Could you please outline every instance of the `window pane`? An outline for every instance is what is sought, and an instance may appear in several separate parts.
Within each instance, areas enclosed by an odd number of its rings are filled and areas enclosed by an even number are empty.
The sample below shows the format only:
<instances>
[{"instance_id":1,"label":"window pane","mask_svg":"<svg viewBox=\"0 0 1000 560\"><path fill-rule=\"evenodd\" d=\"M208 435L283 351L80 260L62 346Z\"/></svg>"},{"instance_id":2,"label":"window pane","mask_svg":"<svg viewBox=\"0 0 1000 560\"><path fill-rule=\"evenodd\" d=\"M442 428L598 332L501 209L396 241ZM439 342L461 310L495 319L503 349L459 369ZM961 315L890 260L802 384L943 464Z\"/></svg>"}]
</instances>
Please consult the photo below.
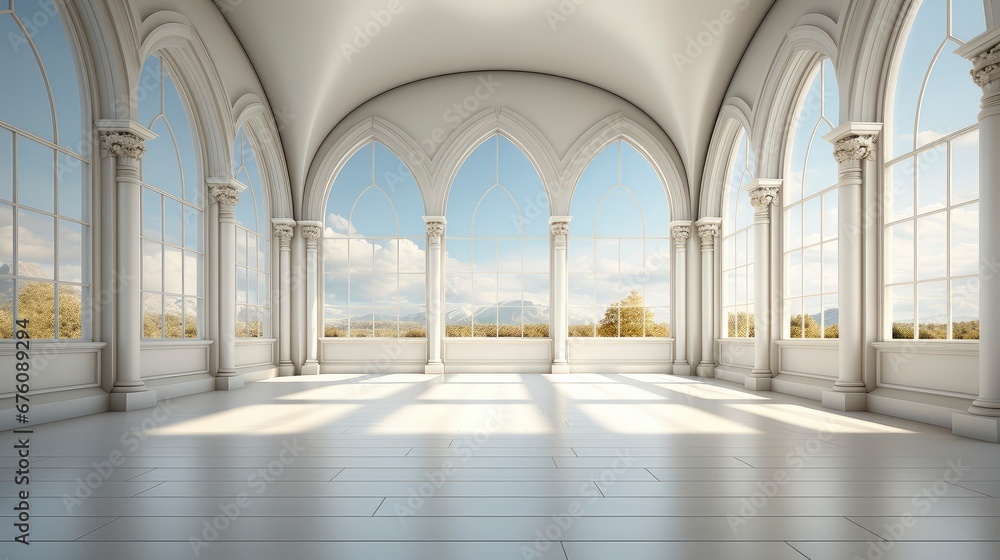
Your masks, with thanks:
<instances>
[{"instance_id":1,"label":"window pane","mask_svg":"<svg viewBox=\"0 0 1000 560\"><path fill-rule=\"evenodd\" d=\"M240 304L247 304L249 300L249 294L247 284L247 269L241 267L237 267L236 273L236 301Z\"/></svg>"},{"instance_id":2,"label":"window pane","mask_svg":"<svg viewBox=\"0 0 1000 560\"><path fill-rule=\"evenodd\" d=\"M19 204L50 213L54 211L54 201L55 153L52 149L24 137L18 137L17 200Z\"/></svg>"},{"instance_id":3,"label":"window pane","mask_svg":"<svg viewBox=\"0 0 1000 560\"><path fill-rule=\"evenodd\" d=\"M822 266L823 262L822 257L822 250L820 246L813 246L803 251L803 293L807 295L821 294L823 277Z\"/></svg>"},{"instance_id":4,"label":"window pane","mask_svg":"<svg viewBox=\"0 0 1000 560\"><path fill-rule=\"evenodd\" d=\"M162 296L158 294L143 294L143 337L148 338L163 338L162 315Z\"/></svg>"},{"instance_id":5,"label":"window pane","mask_svg":"<svg viewBox=\"0 0 1000 560\"><path fill-rule=\"evenodd\" d=\"M820 197L815 197L805 202L803 206L803 219L804 229L803 246L812 245L821 241L822 227L822 210Z\"/></svg>"},{"instance_id":6,"label":"window pane","mask_svg":"<svg viewBox=\"0 0 1000 560\"><path fill-rule=\"evenodd\" d=\"M258 265L257 260L258 253L257 252L257 236L249 232L244 232L247 238L247 266L252 269L256 269Z\"/></svg>"},{"instance_id":7,"label":"window pane","mask_svg":"<svg viewBox=\"0 0 1000 560\"><path fill-rule=\"evenodd\" d=\"M49 279L54 279L54 250L55 222L52 217L26 210L20 209L17 214L18 224L17 232L18 262L18 276Z\"/></svg>"},{"instance_id":8,"label":"window pane","mask_svg":"<svg viewBox=\"0 0 1000 560\"><path fill-rule=\"evenodd\" d=\"M786 301L786 323L789 329L789 338L794 339L799 339L803 338L803 331L802 326L803 322L802 311L802 300L798 298Z\"/></svg>"},{"instance_id":9,"label":"window pane","mask_svg":"<svg viewBox=\"0 0 1000 560\"><path fill-rule=\"evenodd\" d=\"M915 312L914 289L914 285L903 285L894 287L887 290L891 303L891 315L889 319L892 329L892 339L915 339L914 322Z\"/></svg>"},{"instance_id":10,"label":"window pane","mask_svg":"<svg viewBox=\"0 0 1000 560\"><path fill-rule=\"evenodd\" d=\"M886 236L886 245L887 273L888 283L912 282L915 278L914 273L914 225L912 221L907 221L891 227Z\"/></svg>"},{"instance_id":11,"label":"window pane","mask_svg":"<svg viewBox=\"0 0 1000 560\"><path fill-rule=\"evenodd\" d=\"M919 155L917 162L917 193L918 213L922 214L944 208L947 204L947 169L948 163L946 146L942 145Z\"/></svg>"},{"instance_id":12,"label":"window pane","mask_svg":"<svg viewBox=\"0 0 1000 560\"><path fill-rule=\"evenodd\" d=\"M5 275L16 275L16 269L14 265L14 226L13 209L10 205L4 204L0 204L0 274Z\"/></svg>"},{"instance_id":13,"label":"window pane","mask_svg":"<svg viewBox=\"0 0 1000 560\"><path fill-rule=\"evenodd\" d=\"M83 339L83 319L84 315L83 302L83 290L80 286L64 285L58 285L59 315L58 337L62 339Z\"/></svg>"},{"instance_id":14,"label":"window pane","mask_svg":"<svg viewBox=\"0 0 1000 560\"><path fill-rule=\"evenodd\" d=\"M142 224L143 238L147 240L162 241L162 196L149 189L143 189L142 200Z\"/></svg>"},{"instance_id":15,"label":"window pane","mask_svg":"<svg viewBox=\"0 0 1000 560\"><path fill-rule=\"evenodd\" d=\"M180 249L164 246L164 284L163 291L167 293L176 294L183 294L183 254Z\"/></svg>"},{"instance_id":16,"label":"window pane","mask_svg":"<svg viewBox=\"0 0 1000 560\"><path fill-rule=\"evenodd\" d=\"M806 297L803 302L804 338L821 338L822 334L821 328L822 314L822 301L820 297Z\"/></svg>"},{"instance_id":17,"label":"window pane","mask_svg":"<svg viewBox=\"0 0 1000 560\"><path fill-rule=\"evenodd\" d=\"M802 205L797 205L786 210L785 219L785 250L793 250L802 247Z\"/></svg>"},{"instance_id":18,"label":"window pane","mask_svg":"<svg viewBox=\"0 0 1000 560\"><path fill-rule=\"evenodd\" d=\"M978 203L953 209L951 215L952 234L951 239L951 263L953 276L975 275L979 273L979 226L980 222L979 207Z\"/></svg>"},{"instance_id":19,"label":"window pane","mask_svg":"<svg viewBox=\"0 0 1000 560\"><path fill-rule=\"evenodd\" d=\"M787 286L786 293L787 297L792 297L801 296L803 292L803 282L802 277L803 265L801 252L794 252L786 255L785 271L786 269Z\"/></svg>"},{"instance_id":20,"label":"window pane","mask_svg":"<svg viewBox=\"0 0 1000 560\"><path fill-rule=\"evenodd\" d=\"M184 294L190 296L201 296L203 292L203 256L199 254L188 251L184 251Z\"/></svg>"},{"instance_id":21,"label":"window pane","mask_svg":"<svg viewBox=\"0 0 1000 560\"><path fill-rule=\"evenodd\" d=\"M823 244L823 282L822 291L825 293L834 293L838 291L839 275L838 277L839 261L838 241L833 241Z\"/></svg>"},{"instance_id":22,"label":"window pane","mask_svg":"<svg viewBox=\"0 0 1000 560\"><path fill-rule=\"evenodd\" d=\"M142 246L143 253L142 272L143 276L142 287L143 291L162 291L163 259L162 245L154 242L147 241L143 241Z\"/></svg>"},{"instance_id":23,"label":"window pane","mask_svg":"<svg viewBox=\"0 0 1000 560\"><path fill-rule=\"evenodd\" d=\"M7 201L13 201L13 137L11 133L5 129L0 129L0 199Z\"/></svg>"},{"instance_id":24,"label":"window pane","mask_svg":"<svg viewBox=\"0 0 1000 560\"><path fill-rule=\"evenodd\" d=\"M164 337L168 339L178 339L183 338L183 298L179 296L174 296L164 295Z\"/></svg>"},{"instance_id":25,"label":"window pane","mask_svg":"<svg viewBox=\"0 0 1000 560\"><path fill-rule=\"evenodd\" d=\"M164 198L163 202L164 208L164 242L181 247L183 243L183 237L182 233L183 219L181 203L173 199L168 198Z\"/></svg>"},{"instance_id":26,"label":"window pane","mask_svg":"<svg viewBox=\"0 0 1000 560\"><path fill-rule=\"evenodd\" d=\"M952 204L958 204L980 198L980 163L979 130L975 130L964 136L958 138L952 142L952 175L951 179L952 199Z\"/></svg>"},{"instance_id":27,"label":"window pane","mask_svg":"<svg viewBox=\"0 0 1000 560\"><path fill-rule=\"evenodd\" d=\"M948 231L947 222L947 213L941 212L917 220L917 280L926 280L947 277L947 266L948 250L947 235Z\"/></svg>"},{"instance_id":28,"label":"window pane","mask_svg":"<svg viewBox=\"0 0 1000 560\"><path fill-rule=\"evenodd\" d=\"M28 320L29 324L26 329L32 339L53 339L55 335L54 317L55 313L55 288L53 284L46 282L18 281L17 320Z\"/></svg>"},{"instance_id":29,"label":"window pane","mask_svg":"<svg viewBox=\"0 0 1000 560\"><path fill-rule=\"evenodd\" d=\"M89 208L89 190L85 188L86 183L84 179L85 173L89 171L89 167L78 159L60 153L58 157L59 165L58 170L59 206L58 210L62 216L82 221L86 219ZM2 156L0 156L0 164L2 164Z\"/></svg>"},{"instance_id":30,"label":"window pane","mask_svg":"<svg viewBox=\"0 0 1000 560\"><path fill-rule=\"evenodd\" d=\"M979 340L979 292L980 284L978 278L956 280L952 281L952 295L953 338L957 340Z\"/></svg>"},{"instance_id":31,"label":"window pane","mask_svg":"<svg viewBox=\"0 0 1000 560\"><path fill-rule=\"evenodd\" d=\"M199 329L200 305L200 300L196 298L185 298L184 323L184 338L195 339L200 337Z\"/></svg>"},{"instance_id":32,"label":"window pane","mask_svg":"<svg viewBox=\"0 0 1000 560\"><path fill-rule=\"evenodd\" d=\"M349 297L351 306L359 306L368 307L372 306L374 301L373 286L373 277L369 274L353 274L350 278L350 293Z\"/></svg>"},{"instance_id":33,"label":"window pane","mask_svg":"<svg viewBox=\"0 0 1000 560\"><path fill-rule=\"evenodd\" d=\"M947 304L948 300L947 291L947 282L942 281L938 282L924 283L918 285L919 339L948 339Z\"/></svg>"},{"instance_id":34,"label":"window pane","mask_svg":"<svg viewBox=\"0 0 1000 560\"><path fill-rule=\"evenodd\" d=\"M64 220L59 220L59 280L63 282L70 282L83 283L83 259L84 233L86 229L82 225Z\"/></svg>"},{"instance_id":35,"label":"window pane","mask_svg":"<svg viewBox=\"0 0 1000 560\"><path fill-rule=\"evenodd\" d=\"M835 295L831 296L823 296L823 338L839 338L839 309L838 296Z\"/></svg>"},{"instance_id":36,"label":"window pane","mask_svg":"<svg viewBox=\"0 0 1000 560\"><path fill-rule=\"evenodd\" d=\"M834 190L823 195L823 240L829 240L838 237L839 233L838 211L839 209L839 194L838 190Z\"/></svg>"},{"instance_id":37,"label":"window pane","mask_svg":"<svg viewBox=\"0 0 1000 560\"><path fill-rule=\"evenodd\" d=\"M594 327L596 323L594 312L594 308L578 308L574 307L569 309L569 337L594 337Z\"/></svg>"},{"instance_id":38,"label":"window pane","mask_svg":"<svg viewBox=\"0 0 1000 560\"><path fill-rule=\"evenodd\" d=\"M889 206L891 210L886 221L892 222L913 216L914 208L914 184L915 178L913 160L907 159L887 169L886 178L888 189L887 195L891 202Z\"/></svg>"}]
</instances>

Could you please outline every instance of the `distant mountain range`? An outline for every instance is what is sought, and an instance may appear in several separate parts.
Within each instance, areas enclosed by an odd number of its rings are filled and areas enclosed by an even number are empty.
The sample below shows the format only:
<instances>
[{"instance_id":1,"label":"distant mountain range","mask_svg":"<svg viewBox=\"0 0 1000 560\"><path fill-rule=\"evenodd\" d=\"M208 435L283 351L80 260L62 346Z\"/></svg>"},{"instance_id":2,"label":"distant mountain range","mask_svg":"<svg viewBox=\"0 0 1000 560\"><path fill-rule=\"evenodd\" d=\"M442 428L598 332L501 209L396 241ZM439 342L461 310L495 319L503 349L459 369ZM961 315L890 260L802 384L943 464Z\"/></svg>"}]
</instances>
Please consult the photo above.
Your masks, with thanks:
<instances>
[{"instance_id":1,"label":"distant mountain range","mask_svg":"<svg viewBox=\"0 0 1000 560\"><path fill-rule=\"evenodd\" d=\"M818 324L826 326L835 325L839 324L839 308L832 308L826 310L821 314L810 315ZM821 323L821 317L822 316L823 320Z\"/></svg>"}]
</instances>

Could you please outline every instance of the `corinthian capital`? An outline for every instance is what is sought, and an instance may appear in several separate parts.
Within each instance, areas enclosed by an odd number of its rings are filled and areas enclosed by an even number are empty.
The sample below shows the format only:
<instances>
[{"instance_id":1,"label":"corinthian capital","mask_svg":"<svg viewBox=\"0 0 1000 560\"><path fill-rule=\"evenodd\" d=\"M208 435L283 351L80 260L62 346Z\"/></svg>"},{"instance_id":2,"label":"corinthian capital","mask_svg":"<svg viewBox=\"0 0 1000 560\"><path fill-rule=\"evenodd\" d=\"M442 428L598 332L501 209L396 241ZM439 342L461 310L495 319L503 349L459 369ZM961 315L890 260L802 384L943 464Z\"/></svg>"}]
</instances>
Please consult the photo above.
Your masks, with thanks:
<instances>
[{"instance_id":1,"label":"corinthian capital","mask_svg":"<svg viewBox=\"0 0 1000 560\"><path fill-rule=\"evenodd\" d=\"M1000 43L987 50L971 58L974 67L970 72L975 83L981 87L985 86L991 82L1000 80Z\"/></svg>"},{"instance_id":2,"label":"corinthian capital","mask_svg":"<svg viewBox=\"0 0 1000 560\"><path fill-rule=\"evenodd\" d=\"M747 189L750 199L750 203L755 209L757 213L764 213L768 212L770 207L778 205L781 182L773 180L762 180L758 179L751 183Z\"/></svg>"},{"instance_id":3,"label":"corinthian capital","mask_svg":"<svg viewBox=\"0 0 1000 560\"><path fill-rule=\"evenodd\" d=\"M670 226L671 236L677 244L682 246L686 244L690 238L692 233L692 226L690 222L673 222Z\"/></svg>"},{"instance_id":4,"label":"corinthian capital","mask_svg":"<svg viewBox=\"0 0 1000 560\"><path fill-rule=\"evenodd\" d=\"M321 223L315 222L299 222L303 238L311 242L316 242L322 234L323 229Z\"/></svg>"},{"instance_id":5,"label":"corinthian capital","mask_svg":"<svg viewBox=\"0 0 1000 560\"><path fill-rule=\"evenodd\" d=\"M434 238L435 237L441 237L444 233L445 227L447 222L445 218L441 216L425 216L424 218L427 236Z\"/></svg>"},{"instance_id":6,"label":"corinthian capital","mask_svg":"<svg viewBox=\"0 0 1000 560\"><path fill-rule=\"evenodd\" d=\"M130 132L114 131L101 131L100 135L102 156L107 157L141 159L146 153L146 149L144 145L144 139L137 135Z\"/></svg>"},{"instance_id":7,"label":"corinthian capital","mask_svg":"<svg viewBox=\"0 0 1000 560\"><path fill-rule=\"evenodd\" d=\"M572 217L568 216L553 216L549 218L550 232L553 237L567 237L569 232L569 227Z\"/></svg>"},{"instance_id":8,"label":"corinthian capital","mask_svg":"<svg viewBox=\"0 0 1000 560\"><path fill-rule=\"evenodd\" d=\"M234 207L238 204L240 192L244 190L231 183L220 183L218 184L209 184L209 194L213 201L221 205L226 205Z\"/></svg>"},{"instance_id":9,"label":"corinthian capital","mask_svg":"<svg viewBox=\"0 0 1000 560\"><path fill-rule=\"evenodd\" d=\"M875 146L878 140L878 134L860 134L846 137L836 141L834 152L834 157L838 163L844 163L850 161L874 161L876 158Z\"/></svg>"},{"instance_id":10,"label":"corinthian capital","mask_svg":"<svg viewBox=\"0 0 1000 560\"><path fill-rule=\"evenodd\" d=\"M714 244L715 240L721 233L721 221L717 221L707 222L699 221L697 225L699 238L700 238L703 245L710 245Z\"/></svg>"}]
</instances>

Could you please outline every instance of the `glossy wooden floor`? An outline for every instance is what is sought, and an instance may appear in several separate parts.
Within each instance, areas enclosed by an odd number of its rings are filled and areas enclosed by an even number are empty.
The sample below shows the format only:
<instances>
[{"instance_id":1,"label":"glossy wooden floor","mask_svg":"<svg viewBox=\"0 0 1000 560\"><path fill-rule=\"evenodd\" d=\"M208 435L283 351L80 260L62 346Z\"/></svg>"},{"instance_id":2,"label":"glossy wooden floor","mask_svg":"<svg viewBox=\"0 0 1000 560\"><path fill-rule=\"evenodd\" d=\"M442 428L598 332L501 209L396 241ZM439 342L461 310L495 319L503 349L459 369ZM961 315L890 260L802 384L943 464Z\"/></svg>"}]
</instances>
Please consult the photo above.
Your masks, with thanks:
<instances>
[{"instance_id":1,"label":"glossy wooden floor","mask_svg":"<svg viewBox=\"0 0 1000 560\"><path fill-rule=\"evenodd\" d=\"M654 375L581 376L455 375L441 377L394 375L285 378L256 383L233 393L216 392L178 399L152 410L104 414L36 427L31 442L31 547L13 544L14 435L5 432L1 556L17 559L394 559L478 560L534 558L572 560L706 558L847 560L1000 559L1000 446L954 437L945 429L866 413L839 414L820 409L816 403L771 393L755 394L724 382Z\"/></svg>"}]
</instances>

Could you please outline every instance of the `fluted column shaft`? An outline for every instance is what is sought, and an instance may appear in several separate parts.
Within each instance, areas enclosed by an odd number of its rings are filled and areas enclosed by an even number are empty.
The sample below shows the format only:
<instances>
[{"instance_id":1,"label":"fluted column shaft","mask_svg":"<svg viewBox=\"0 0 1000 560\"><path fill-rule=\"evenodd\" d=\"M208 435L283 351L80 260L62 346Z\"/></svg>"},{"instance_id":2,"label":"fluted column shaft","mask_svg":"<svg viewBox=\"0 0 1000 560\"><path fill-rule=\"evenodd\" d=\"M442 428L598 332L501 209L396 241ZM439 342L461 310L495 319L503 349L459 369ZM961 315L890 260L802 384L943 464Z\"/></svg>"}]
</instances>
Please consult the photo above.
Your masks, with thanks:
<instances>
[{"instance_id":1,"label":"fluted column shaft","mask_svg":"<svg viewBox=\"0 0 1000 560\"><path fill-rule=\"evenodd\" d=\"M568 329L568 234L571 217L567 216L552 216L549 221L552 247L553 251L553 279L552 284L553 288L551 312L551 336L553 343L553 362L551 371L553 374L570 373L567 357Z\"/></svg>"},{"instance_id":2,"label":"fluted column shaft","mask_svg":"<svg viewBox=\"0 0 1000 560\"><path fill-rule=\"evenodd\" d=\"M697 369L697 375L701 377L713 377L716 364L715 351L715 325L721 310L715 308L715 294L716 290L715 281L715 245L721 231L721 218L705 218L696 223L701 244L702 282L702 308L701 312L702 330L702 346L701 361Z\"/></svg>"},{"instance_id":3,"label":"fluted column shaft","mask_svg":"<svg viewBox=\"0 0 1000 560\"><path fill-rule=\"evenodd\" d=\"M219 336L218 345L219 365L215 387L220 390L228 390L242 387L242 383L233 378L237 377L236 362L236 229L235 206L244 187L235 182L208 184L210 197L218 205L219 245L217 249L219 272L218 304L219 320Z\"/></svg>"},{"instance_id":4,"label":"fluted column shaft","mask_svg":"<svg viewBox=\"0 0 1000 560\"><path fill-rule=\"evenodd\" d=\"M771 333L771 260L772 256L771 233L771 208L778 205L781 181L759 179L750 184L747 188L751 203L755 210L754 223L755 261L754 265L755 277L755 294L754 298L755 322L754 366L752 372L745 380L746 388L754 390L770 390L772 374L770 359Z\"/></svg>"},{"instance_id":5,"label":"fluted column shaft","mask_svg":"<svg viewBox=\"0 0 1000 560\"><path fill-rule=\"evenodd\" d=\"M443 260L442 241L446 225L446 219L442 216L424 216L427 239L427 326L428 362L425 368L425 374L444 374L444 366L442 358L443 330L444 315L443 310Z\"/></svg>"},{"instance_id":6,"label":"fluted column shaft","mask_svg":"<svg viewBox=\"0 0 1000 560\"><path fill-rule=\"evenodd\" d=\"M318 350L318 342L319 336L317 327L319 320L318 281L318 250L319 240L322 234L322 222L299 222L300 231L306 243L306 360L302 368L302 375L315 375L319 373Z\"/></svg>"},{"instance_id":7,"label":"fluted column shaft","mask_svg":"<svg viewBox=\"0 0 1000 560\"><path fill-rule=\"evenodd\" d=\"M156 137L151 132L129 121L112 123L99 121L102 157L114 158L116 211L114 216L116 264L118 279L116 285L115 377L110 398L110 410L131 410L156 406L156 392L148 390L141 378L141 340L143 323L141 293L141 184L140 161L147 151L143 142Z\"/></svg>"},{"instance_id":8,"label":"fluted column shaft","mask_svg":"<svg viewBox=\"0 0 1000 560\"><path fill-rule=\"evenodd\" d=\"M291 241L294 236L295 224L293 220L272 219L274 235L278 243L279 251L279 318L279 331L278 335L279 349L279 375L284 376L294 375L294 365L291 360Z\"/></svg>"},{"instance_id":9,"label":"fluted column shaft","mask_svg":"<svg viewBox=\"0 0 1000 560\"><path fill-rule=\"evenodd\" d=\"M673 315L673 321L674 329L672 335L675 341L674 361L672 371L673 375L691 375L691 370L687 355L687 244L691 237L692 224L688 221L671 222L671 236L674 241L674 250L675 251L673 281L675 296Z\"/></svg>"}]
</instances>

